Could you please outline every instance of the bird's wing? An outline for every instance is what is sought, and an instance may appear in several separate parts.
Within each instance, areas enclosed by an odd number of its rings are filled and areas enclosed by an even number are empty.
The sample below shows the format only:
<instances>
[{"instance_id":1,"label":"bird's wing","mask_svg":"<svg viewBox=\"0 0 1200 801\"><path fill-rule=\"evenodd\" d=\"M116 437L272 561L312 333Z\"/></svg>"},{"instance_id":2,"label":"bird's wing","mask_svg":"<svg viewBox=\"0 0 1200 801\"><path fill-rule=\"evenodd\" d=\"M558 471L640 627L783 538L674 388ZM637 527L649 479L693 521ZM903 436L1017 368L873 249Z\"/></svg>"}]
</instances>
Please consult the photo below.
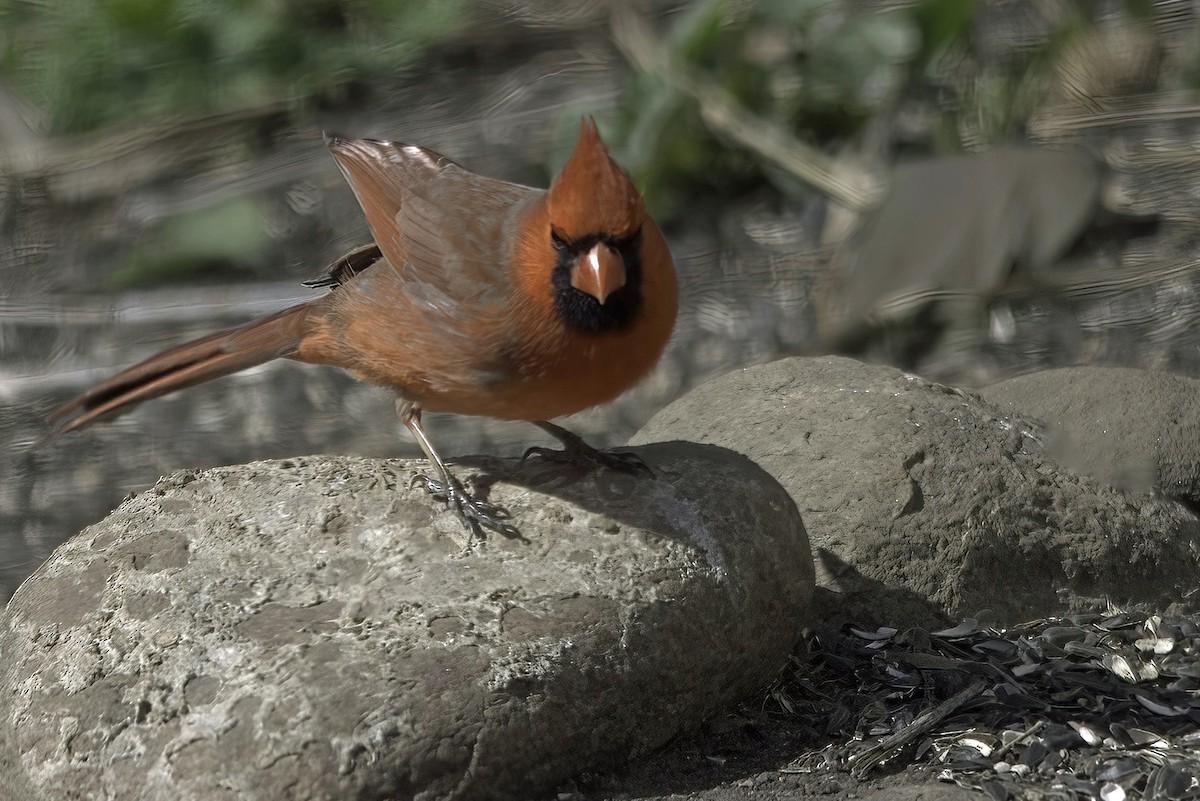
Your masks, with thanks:
<instances>
[{"instance_id":1,"label":"bird's wing","mask_svg":"<svg viewBox=\"0 0 1200 801\"><path fill-rule=\"evenodd\" d=\"M441 301L472 305L502 302L512 289L507 270L522 208L545 194L542 190L477 175L429 149L387 141L331 138L328 143L363 208L381 253L406 282L425 286L410 289L438 297Z\"/></svg>"}]
</instances>

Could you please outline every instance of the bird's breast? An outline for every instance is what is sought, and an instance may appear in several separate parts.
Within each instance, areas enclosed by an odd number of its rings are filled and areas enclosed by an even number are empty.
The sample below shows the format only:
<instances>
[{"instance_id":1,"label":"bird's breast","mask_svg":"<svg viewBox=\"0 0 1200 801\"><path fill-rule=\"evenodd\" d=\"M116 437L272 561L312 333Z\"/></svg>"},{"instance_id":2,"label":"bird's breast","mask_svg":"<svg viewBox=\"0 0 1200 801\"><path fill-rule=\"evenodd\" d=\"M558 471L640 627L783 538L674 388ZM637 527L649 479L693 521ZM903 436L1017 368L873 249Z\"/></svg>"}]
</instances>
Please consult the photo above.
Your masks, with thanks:
<instances>
[{"instance_id":1,"label":"bird's breast","mask_svg":"<svg viewBox=\"0 0 1200 801\"><path fill-rule=\"evenodd\" d=\"M438 386L436 382L424 385L416 399L424 408L435 411L483 415L505 419L542 420L564 416L613 400L646 375L657 361L666 340L653 337L602 336L591 337L567 336L552 348L526 349L516 358L500 363L479 366L472 371L470 385L463 384Z\"/></svg>"}]
</instances>

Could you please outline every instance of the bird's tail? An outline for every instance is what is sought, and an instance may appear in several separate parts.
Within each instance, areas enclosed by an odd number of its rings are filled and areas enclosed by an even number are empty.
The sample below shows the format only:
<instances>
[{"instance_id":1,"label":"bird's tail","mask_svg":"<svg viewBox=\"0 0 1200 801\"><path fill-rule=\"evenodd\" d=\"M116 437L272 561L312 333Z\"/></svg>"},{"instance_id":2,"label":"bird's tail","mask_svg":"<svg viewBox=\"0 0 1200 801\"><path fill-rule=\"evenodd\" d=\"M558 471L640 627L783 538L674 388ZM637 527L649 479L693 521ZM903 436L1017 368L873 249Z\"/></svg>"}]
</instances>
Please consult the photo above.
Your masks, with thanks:
<instances>
[{"instance_id":1,"label":"bird's tail","mask_svg":"<svg viewBox=\"0 0 1200 801\"><path fill-rule=\"evenodd\" d=\"M46 418L51 425L46 441L83 427L99 419L116 416L141 402L243 370L274 359L294 355L306 328L306 321L313 304L300 304L249 324L216 332L157 354L121 372L62 405Z\"/></svg>"}]
</instances>

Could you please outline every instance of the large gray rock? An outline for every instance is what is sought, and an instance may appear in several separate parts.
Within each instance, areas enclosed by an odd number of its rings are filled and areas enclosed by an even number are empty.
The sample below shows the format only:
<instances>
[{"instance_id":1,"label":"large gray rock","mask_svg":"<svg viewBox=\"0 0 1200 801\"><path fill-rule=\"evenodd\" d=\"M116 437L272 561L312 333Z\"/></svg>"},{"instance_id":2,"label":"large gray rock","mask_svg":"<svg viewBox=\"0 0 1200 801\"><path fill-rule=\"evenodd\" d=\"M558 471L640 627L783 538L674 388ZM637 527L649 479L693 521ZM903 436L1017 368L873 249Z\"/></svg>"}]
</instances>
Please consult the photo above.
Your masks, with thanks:
<instances>
[{"instance_id":1,"label":"large gray rock","mask_svg":"<svg viewBox=\"0 0 1200 801\"><path fill-rule=\"evenodd\" d=\"M1200 504L1200 381L1161 371L1115 367L1074 367L1036 372L1010 379L979 391L984 398L1010 412L1044 421L1049 427L1048 447L1055 457L1073 469L1132 492L1154 492Z\"/></svg>"},{"instance_id":2,"label":"large gray rock","mask_svg":"<svg viewBox=\"0 0 1200 801\"><path fill-rule=\"evenodd\" d=\"M834 592L818 594L818 613L830 621L933 625L990 608L1001 622L1014 622L1104 603L1195 604L1194 589L1200 585L1200 521L1183 505L1160 498L1130 495L1063 468L1043 452L1039 425L1004 413L975 396L884 367L872 367L844 358L786 359L731 373L704 385L663 410L634 438L635 443L675 437L713 443L744 453L771 472L788 489L800 509L818 560L818 585Z\"/></svg>"},{"instance_id":3,"label":"large gray rock","mask_svg":"<svg viewBox=\"0 0 1200 801\"><path fill-rule=\"evenodd\" d=\"M487 537L466 547L460 524L420 489L407 489L419 463L317 457L177 474L120 506L111 516L65 544L17 591L0 620L0 773L8 797L26 799L334 799L531 797L587 766L648 751L746 693L762 689L784 663L806 614L814 569L802 522L784 489L747 459L719 448L673 442L637 449L658 479L601 471L586 473L541 463L479 462L459 474L510 510L524 538Z\"/></svg>"}]
</instances>

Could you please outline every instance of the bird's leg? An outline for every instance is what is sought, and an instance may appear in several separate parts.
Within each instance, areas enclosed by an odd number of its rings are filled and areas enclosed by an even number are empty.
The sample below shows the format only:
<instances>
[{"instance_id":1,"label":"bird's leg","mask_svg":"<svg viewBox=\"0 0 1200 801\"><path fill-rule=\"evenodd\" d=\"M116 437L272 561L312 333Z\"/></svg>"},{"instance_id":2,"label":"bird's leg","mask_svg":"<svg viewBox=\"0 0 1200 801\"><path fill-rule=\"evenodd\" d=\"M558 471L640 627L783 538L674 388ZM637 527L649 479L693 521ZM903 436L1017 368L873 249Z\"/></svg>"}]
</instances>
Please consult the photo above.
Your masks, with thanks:
<instances>
[{"instance_id":1,"label":"bird's leg","mask_svg":"<svg viewBox=\"0 0 1200 801\"><path fill-rule=\"evenodd\" d=\"M636 474L643 470L653 478L654 474L650 467L634 453L605 451L594 448L577 435L562 427L547 421L532 421L539 427L561 442L564 446L563 450L538 447L528 448L522 458L522 462L534 455L552 461L592 466L600 466L630 474Z\"/></svg>"},{"instance_id":2,"label":"bird's leg","mask_svg":"<svg viewBox=\"0 0 1200 801\"><path fill-rule=\"evenodd\" d=\"M413 483L422 483L426 490L435 496L444 499L449 507L457 514L472 536L482 536L481 527L490 529L507 537L520 537L516 527L503 520L507 514L502 508L474 498L454 476L433 447L422 426L420 409L407 401L398 398L396 405L399 416L438 473L438 479L425 475L416 476Z\"/></svg>"}]
</instances>

